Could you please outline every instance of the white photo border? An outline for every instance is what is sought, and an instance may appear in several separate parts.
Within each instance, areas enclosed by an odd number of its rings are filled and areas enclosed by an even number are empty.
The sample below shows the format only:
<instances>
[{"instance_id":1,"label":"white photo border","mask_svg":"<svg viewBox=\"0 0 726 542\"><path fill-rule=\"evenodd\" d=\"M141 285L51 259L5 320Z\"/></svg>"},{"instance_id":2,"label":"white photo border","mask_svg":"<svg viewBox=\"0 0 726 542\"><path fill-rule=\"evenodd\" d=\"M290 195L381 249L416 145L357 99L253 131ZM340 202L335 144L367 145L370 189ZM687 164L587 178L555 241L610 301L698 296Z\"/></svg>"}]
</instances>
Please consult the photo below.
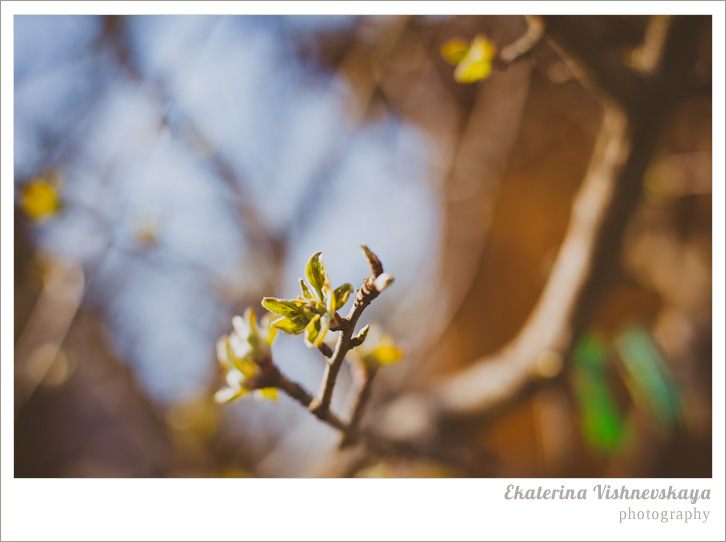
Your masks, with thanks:
<instances>
[{"instance_id":1,"label":"white photo border","mask_svg":"<svg viewBox=\"0 0 726 542\"><path fill-rule=\"evenodd\" d=\"M713 23L713 149L724 149L724 3L716 2L411 2L71 2L2 2L2 154L1 167L2 297L2 389L1 539L6 540L339 540L483 540L725 540L724 503L724 298L724 154L714 151L713 180L713 475L711 479L605 479L473 479L433 480L123 479L14 479L13 434L13 183L13 17L17 14L515 14L539 13L566 14L711 14ZM598 501L592 487L603 482L615 487L710 489L711 498L694 506L709 509L712 515L706 524L647 521L618 524L618 513L624 501ZM503 498L509 484L536 487L588 489L587 501L511 501ZM662 501L641 508L678 509L685 506L679 501Z\"/></svg>"}]
</instances>

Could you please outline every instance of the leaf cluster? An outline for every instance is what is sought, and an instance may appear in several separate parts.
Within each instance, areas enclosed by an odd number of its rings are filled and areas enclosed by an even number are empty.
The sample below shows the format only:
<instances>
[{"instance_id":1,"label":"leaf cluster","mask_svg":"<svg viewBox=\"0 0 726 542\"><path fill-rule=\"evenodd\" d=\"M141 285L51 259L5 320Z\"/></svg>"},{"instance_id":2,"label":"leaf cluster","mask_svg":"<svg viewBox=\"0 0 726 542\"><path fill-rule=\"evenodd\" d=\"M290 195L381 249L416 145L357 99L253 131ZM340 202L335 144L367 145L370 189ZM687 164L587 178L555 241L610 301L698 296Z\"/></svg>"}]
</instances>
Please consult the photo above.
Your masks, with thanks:
<instances>
[{"instance_id":1,"label":"leaf cluster","mask_svg":"<svg viewBox=\"0 0 726 542\"><path fill-rule=\"evenodd\" d=\"M306 345L311 348L319 348L332 324L336 328L338 321L337 310L343 307L348 300L353 288L350 283L346 283L333 290L322 259L322 253L318 252L310 258L306 267L306 276L309 282L309 287L303 279L299 279L302 294L295 299L290 300L271 297L262 298L262 306L280 317L271 324L276 328L288 334L299 334L304 332L304 340Z\"/></svg>"}]
</instances>

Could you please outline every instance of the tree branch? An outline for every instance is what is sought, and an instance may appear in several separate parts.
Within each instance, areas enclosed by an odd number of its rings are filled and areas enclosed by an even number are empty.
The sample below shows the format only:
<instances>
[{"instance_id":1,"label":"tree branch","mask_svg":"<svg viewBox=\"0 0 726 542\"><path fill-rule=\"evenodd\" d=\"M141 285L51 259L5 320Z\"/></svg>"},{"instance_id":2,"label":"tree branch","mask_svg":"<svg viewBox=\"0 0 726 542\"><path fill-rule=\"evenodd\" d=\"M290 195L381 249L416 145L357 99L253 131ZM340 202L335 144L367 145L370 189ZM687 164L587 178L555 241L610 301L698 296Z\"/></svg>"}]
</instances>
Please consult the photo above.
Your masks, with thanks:
<instances>
[{"instance_id":1,"label":"tree branch","mask_svg":"<svg viewBox=\"0 0 726 542\"><path fill-rule=\"evenodd\" d=\"M541 40L544 34L544 24L540 16L524 16L528 25L527 31L519 38L515 41L503 47L495 59L495 65L501 68L506 68L514 62L529 55Z\"/></svg>"},{"instance_id":2,"label":"tree branch","mask_svg":"<svg viewBox=\"0 0 726 542\"><path fill-rule=\"evenodd\" d=\"M286 378L283 374L278 371L276 382L276 386L305 407L308 408L313 400L312 395L305 390L302 386ZM347 436L350 432L349 424L344 422L328 409L327 410L314 412L315 416L322 421L341 431Z\"/></svg>"},{"instance_id":3,"label":"tree branch","mask_svg":"<svg viewBox=\"0 0 726 542\"><path fill-rule=\"evenodd\" d=\"M363 413L371 395L373 382L378 371L379 366L375 365L369 370L363 369L364 375L364 379L353 409L349 425L350 433L340 444L341 449L355 443L355 434L358 430Z\"/></svg>"},{"instance_id":4,"label":"tree branch","mask_svg":"<svg viewBox=\"0 0 726 542\"><path fill-rule=\"evenodd\" d=\"M595 45L585 43L592 25L588 19L578 30L571 27L576 21L566 17L548 18L548 27L567 44L567 52L577 55L584 71L593 74L593 81L604 84L606 93L612 93L618 100L605 102L603 121L590 164L572 208L570 223L548 281L528 320L513 341L499 353L477 361L471 366L446 379L426 393L404 396L384 409L381 430L390 437L406 440L425 440L432 428L441 427L451 420L484 416L519 398L532 384L553 378L560 373L577 337L586 325L598 299L609 284L619 260L622 240L628 221L640 199L644 173L681 94L684 80L695 57L695 46L686 54L678 44L695 42L702 22L686 16L673 22L663 43L656 72L648 77L654 84L645 86L607 51L598 51ZM402 412L415 412L418 408L421 412L416 422L401 428Z\"/></svg>"},{"instance_id":5,"label":"tree branch","mask_svg":"<svg viewBox=\"0 0 726 542\"><path fill-rule=\"evenodd\" d=\"M348 351L353 347L352 335L358 320L365 309L393 280L393 276L383 272L383 268L378 258L363 245L363 249L371 265L372 273L366 277L362 286L357 290L354 304L347 317L341 318L338 324L341 331L332 356L327 362L319 395L309 404L309 410L318 416L328 410L331 402L337 375Z\"/></svg>"},{"instance_id":6,"label":"tree branch","mask_svg":"<svg viewBox=\"0 0 726 542\"><path fill-rule=\"evenodd\" d=\"M575 65L573 73L582 74L600 90L630 111L637 107L646 91L646 81L623 64L618 56L618 51L608 45L607 32L595 16L543 16L547 34Z\"/></svg>"}]
</instances>

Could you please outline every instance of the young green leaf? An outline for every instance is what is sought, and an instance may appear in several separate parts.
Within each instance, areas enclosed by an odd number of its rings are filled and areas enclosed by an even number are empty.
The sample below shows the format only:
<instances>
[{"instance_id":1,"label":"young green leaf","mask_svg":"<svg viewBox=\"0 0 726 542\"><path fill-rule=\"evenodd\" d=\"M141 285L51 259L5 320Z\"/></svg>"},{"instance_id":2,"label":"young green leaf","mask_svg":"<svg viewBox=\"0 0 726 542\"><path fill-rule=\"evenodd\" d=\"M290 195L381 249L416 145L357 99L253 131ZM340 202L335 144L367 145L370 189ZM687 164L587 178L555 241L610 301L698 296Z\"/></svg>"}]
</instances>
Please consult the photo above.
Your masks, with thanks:
<instances>
[{"instance_id":1,"label":"young green leaf","mask_svg":"<svg viewBox=\"0 0 726 542\"><path fill-rule=\"evenodd\" d=\"M268 310L280 316L291 318L294 318L300 316L304 316L303 306L304 306L302 302L294 300L285 300L269 297L264 297L261 304Z\"/></svg>"},{"instance_id":2,"label":"young green leaf","mask_svg":"<svg viewBox=\"0 0 726 542\"><path fill-rule=\"evenodd\" d=\"M308 324L305 328L305 342L308 347L317 347L317 340L320 334L321 330L321 319L320 315L315 315Z\"/></svg>"},{"instance_id":3,"label":"young green leaf","mask_svg":"<svg viewBox=\"0 0 726 542\"><path fill-rule=\"evenodd\" d=\"M349 283L346 283L336 288L334 292L335 306L337 310L343 307L347 301L350 295L353 290L353 286Z\"/></svg>"},{"instance_id":4,"label":"young green leaf","mask_svg":"<svg viewBox=\"0 0 726 542\"><path fill-rule=\"evenodd\" d=\"M304 298L308 300L313 299L313 295L310 290L306 283L305 283L303 279L299 279L303 296Z\"/></svg>"},{"instance_id":5,"label":"young green leaf","mask_svg":"<svg viewBox=\"0 0 726 542\"><path fill-rule=\"evenodd\" d=\"M273 327L282 331L288 334L298 334L302 332L305 328L306 324L306 320L302 317L298 317L293 319L283 317L274 321L272 324Z\"/></svg>"},{"instance_id":6,"label":"young green leaf","mask_svg":"<svg viewBox=\"0 0 726 542\"><path fill-rule=\"evenodd\" d=\"M322 259L322 252L316 252L310 259L306 267L306 276L308 280L318 293L319 299L324 300L323 288L324 284L329 286L329 280Z\"/></svg>"},{"instance_id":7,"label":"young green leaf","mask_svg":"<svg viewBox=\"0 0 726 542\"><path fill-rule=\"evenodd\" d=\"M471 47L465 56L458 64L454 74L455 80L461 83L472 83L488 77L491 71L492 66L492 62L496 54L496 47L488 40L484 36L478 35L473 39Z\"/></svg>"}]
</instances>

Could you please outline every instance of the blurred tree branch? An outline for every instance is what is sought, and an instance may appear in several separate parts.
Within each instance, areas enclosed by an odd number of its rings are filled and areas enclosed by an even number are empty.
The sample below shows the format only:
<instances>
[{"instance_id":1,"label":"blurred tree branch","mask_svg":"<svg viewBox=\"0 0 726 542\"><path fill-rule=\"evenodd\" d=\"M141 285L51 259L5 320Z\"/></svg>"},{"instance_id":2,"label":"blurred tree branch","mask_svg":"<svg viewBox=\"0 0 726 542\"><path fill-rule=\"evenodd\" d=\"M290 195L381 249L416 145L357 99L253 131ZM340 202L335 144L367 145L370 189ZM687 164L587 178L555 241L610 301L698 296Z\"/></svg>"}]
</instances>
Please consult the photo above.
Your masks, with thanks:
<instances>
[{"instance_id":1,"label":"blurred tree branch","mask_svg":"<svg viewBox=\"0 0 726 542\"><path fill-rule=\"evenodd\" d=\"M506 68L514 62L527 56L532 52L543 37L544 33L544 25L542 19L536 16L525 16L527 23L527 31L518 39L502 48L499 54L495 59L495 63L501 67Z\"/></svg>"},{"instance_id":2,"label":"blurred tree branch","mask_svg":"<svg viewBox=\"0 0 726 542\"><path fill-rule=\"evenodd\" d=\"M545 35L562 50L586 84L595 86L602 99L604 116L591 161L573 205L568 229L548 281L534 309L516 337L498 353L479 360L429 389L404 396L383 408L382 434L403 440L428 441L436 435L436 428L456 419L482 418L518 400L537 383L553 379L561 373L576 338L586 324L598 300L609 284L619 260L622 240L627 223L640 199L644 172L676 106L688 88L689 75L696 58L699 32L707 18L687 16L672 18L663 40L651 40L649 45L657 49L647 53L656 59L650 72L636 73L623 64L613 49L605 46L603 31L595 17L566 17L544 16ZM415 420L402 426L400 421L418 409Z\"/></svg>"}]
</instances>

